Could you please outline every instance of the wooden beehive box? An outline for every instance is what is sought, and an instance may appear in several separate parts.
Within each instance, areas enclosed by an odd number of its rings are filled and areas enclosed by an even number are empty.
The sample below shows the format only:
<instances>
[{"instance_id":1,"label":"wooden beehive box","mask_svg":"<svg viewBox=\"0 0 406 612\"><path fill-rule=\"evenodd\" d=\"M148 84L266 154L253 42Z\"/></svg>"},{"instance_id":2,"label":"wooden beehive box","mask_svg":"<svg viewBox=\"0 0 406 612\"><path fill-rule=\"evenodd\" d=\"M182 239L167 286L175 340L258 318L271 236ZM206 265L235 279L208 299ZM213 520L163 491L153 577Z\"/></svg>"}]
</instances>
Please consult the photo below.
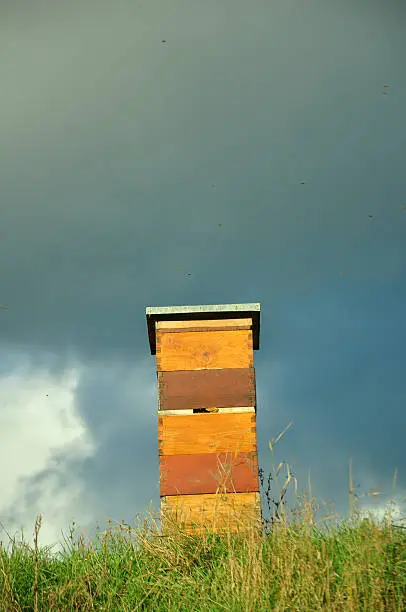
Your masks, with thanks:
<instances>
[{"instance_id":1,"label":"wooden beehive box","mask_svg":"<svg viewBox=\"0 0 406 612\"><path fill-rule=\"evenodd\" d=\"M259 490L256 431L256 389L253 351L259 348L260 304L237 304L233 305L188 306L152 308L146 310L151 355L155 353L159 396L158 425L158 440L160 471L161 519L164 528L166 518L170 516L180 523L187 533L200 532L203 527L215 532L240 529L245 520L261 524L261 511Z\"/></svg>"}]
</instances>

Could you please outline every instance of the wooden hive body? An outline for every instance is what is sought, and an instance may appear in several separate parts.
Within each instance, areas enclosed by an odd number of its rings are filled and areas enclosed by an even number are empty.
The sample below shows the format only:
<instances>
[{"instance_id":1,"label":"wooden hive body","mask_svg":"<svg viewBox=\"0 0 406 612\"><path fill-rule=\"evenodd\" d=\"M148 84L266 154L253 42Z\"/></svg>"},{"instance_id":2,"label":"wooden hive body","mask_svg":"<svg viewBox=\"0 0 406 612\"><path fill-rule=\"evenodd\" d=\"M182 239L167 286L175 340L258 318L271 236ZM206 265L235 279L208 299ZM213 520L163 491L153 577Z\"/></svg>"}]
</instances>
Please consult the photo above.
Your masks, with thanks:
<instances>
[{"instance_id":1,"label":"wooden hive body","mask_svg":"<svg viewBox=\"0 0 406 612\"><path fill-rule=\"evenodd\" d=\"M206 528L213 532L238 530L246 519L259 525L261 520L256 433L256 388L253 350L259 347L259 304L240 304L190 307L147 308L147 317L151 350L156 357L159 405L158 414L158 440L160 475L161 516L163 528L167 517L174 517L188 534Z\"/></svg>"}]
</instances>

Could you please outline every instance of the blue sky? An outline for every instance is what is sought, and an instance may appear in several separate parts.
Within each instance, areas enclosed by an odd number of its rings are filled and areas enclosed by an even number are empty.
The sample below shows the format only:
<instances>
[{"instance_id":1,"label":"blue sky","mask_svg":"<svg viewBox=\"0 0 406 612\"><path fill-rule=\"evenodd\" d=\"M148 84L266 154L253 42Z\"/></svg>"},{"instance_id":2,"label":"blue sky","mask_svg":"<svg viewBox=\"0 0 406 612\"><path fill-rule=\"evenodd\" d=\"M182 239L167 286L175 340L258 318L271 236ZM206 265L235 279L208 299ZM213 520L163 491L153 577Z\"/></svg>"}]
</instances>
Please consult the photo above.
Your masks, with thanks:
<instances>
[{"instance_id":1,"label":"blue sky","mask_svg":"<svg viewBox=\"0 0 406 612\"><path fill-rule=\"evenodd\" d=\"M310 469L313 492L319 500L333 500L341 513L348 511L348 459L353 458L355 481L390 493L394 468L398 469L396 498L406 495L405 433L406 429L406 316L406 149L405 2L398 1L278 0L179 0L38 2L4 3L0 9L0 37L2 100L0 107L0 304L8 308L0 310L0 459L9 468L0 474L0 520L12 531L22 525L30 536L37 511L44 513L43 543L54 542L73 519L89 532L108 518L129 521L150 503L159 508L155 359L150 355L145 320L146 306L261 302L261 348L256 354L259 463L268 472L270 467L269 443L290 420L295 424L277 448L277 460L293 461L300 488L306 488Z\"/></svg>"}]
</instances>

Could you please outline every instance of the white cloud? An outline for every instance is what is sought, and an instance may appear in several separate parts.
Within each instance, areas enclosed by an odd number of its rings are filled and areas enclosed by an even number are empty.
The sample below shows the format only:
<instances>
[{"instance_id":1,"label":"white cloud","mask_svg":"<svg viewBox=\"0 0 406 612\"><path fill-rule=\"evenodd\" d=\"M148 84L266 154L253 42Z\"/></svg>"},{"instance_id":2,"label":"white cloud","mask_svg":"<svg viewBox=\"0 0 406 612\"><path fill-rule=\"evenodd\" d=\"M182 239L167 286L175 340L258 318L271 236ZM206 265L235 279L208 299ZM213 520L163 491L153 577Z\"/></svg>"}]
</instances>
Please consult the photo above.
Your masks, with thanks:
<instances>
[{"instance_id":1,"label":"white cloud","mask_svg":"<svg viewBox=\"0 0 406 612\"><path fill-rule=\"evenodd\" d=\"M53 455L61 451L77 458L85 457L94 454L95 447L83 422L75 409L75 390L80 378L80 367L76 366L72 367L58 377L52 376L45 368L37 369L30 364L26 355L20 355L20 366L15 368L8 374L3 374L0 379L0 464L5 467L0 471L0 517L6 513L8 508L18 507L18 516L14 525L7 522L6 529L13 532L23 526L24 534L31 535L37 510L44 509L46 515L40 538L42 545L50 544L59 538L59 529L64 522L63 517L68 517L74 501L80 493L81 483L71 479L68 490L59 491L53 482L56 477L55 472L40 483L41 493L35 504L37 508L24 502L24 482L38 474L49 466Z\"/></svg>"},{"instance_id":2,"label":"white cloud","mask_svg":"<svg viewBox=\"0 0 406 612\"><path fill-rule=\"evenodd\" d=\"M366 505L360 509L360 514L361 518L370 518L376 522L379 523L389 520L391 523L399 525L406 525L406 509L405 504L401 501L391 500L385 504L381 504L378 506L368 506Z\"/></svg>"}]
</instances>

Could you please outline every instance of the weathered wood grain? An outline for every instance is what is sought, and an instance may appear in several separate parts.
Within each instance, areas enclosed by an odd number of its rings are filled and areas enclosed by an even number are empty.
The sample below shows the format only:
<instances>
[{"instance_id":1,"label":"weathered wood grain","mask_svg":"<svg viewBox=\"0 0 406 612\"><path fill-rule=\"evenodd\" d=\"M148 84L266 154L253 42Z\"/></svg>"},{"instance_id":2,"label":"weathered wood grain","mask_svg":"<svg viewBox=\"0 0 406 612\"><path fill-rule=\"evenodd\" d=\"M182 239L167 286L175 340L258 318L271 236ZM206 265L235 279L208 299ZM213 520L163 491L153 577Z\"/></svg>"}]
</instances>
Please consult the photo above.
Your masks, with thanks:
<instances>
[{"instance_id":1,"label":"weathered wood grain","mask_svg":"<svg viewBox=\"0 0 406 612\"><path fill-rule=\"evenodd\" d=\"M191 320L169 321L156 321L156 330L175 333L185 331L208 331L215 330L219 331L245 329L252 329L252 318L247 318L243 319L228 319L206 320Z\"/></svg>"},{"instance_id":2,"label":"weathered wood grain","mask_svg":"<svg viewBox=\"0 0 406 612\"><path fill-rule=\"evenodd\" d=\"M187 533L199 532L203 527L213 532L224 531L237 531L248 525L257 526L261 521L261 512L260 495L256 492L244 493L212 494L176 496L166 496L161 499L161 516L164 533L169 527L170 521L175 521Z\"/></svg>"},{"instance_id":3,"label":"weathered wood grain","mask_svg":"<svg viewBox=\"0 0 406 612\"><path fill-rule=\"evenodd\" d=\"M173 333L162 331L157 331L156 338L156 366L158 371L192 370L234 368L254 368L252 330L229 330L227 331L192 332Z\"/></svg>"},{"instance_id":4,"label":"weathered wood grain","mask_svg":"<svg viewBox=\"0 0 406 612\"><path fill-rule=\"evenodd\" d=\"M245 413L218 414L205 414L181 416L158 416L158 443L159 455L179 455L201 453L211 453L232 451L243 452L251 452L256 451L256 414Z\"/></svg>"},{"instance_id":5,"label":"weathered wood grain","mask_svg":"<svg viewBox=\"0 0 406 612\"><path fill-rule=\"evenodd\" d=\"M210 494L220 492L259 492L257 452L245 453L233 453L229 453L181 455L160 456L160 496L173 495Z\"/></svg>"},{"instance_id":6,"label":"weathered wood grain","mask_svg":"<svg viewBox=\"0 0 406 612\"><path fill-rule=\"evenodd\" d=\"M256 402L255 375L255 368L238 368L216 369L184 371L158 371L158 380L159 410L175 410L199 408L215 406L219 408L224 407L255 406Z\"/></svg>"}]
</instances>

